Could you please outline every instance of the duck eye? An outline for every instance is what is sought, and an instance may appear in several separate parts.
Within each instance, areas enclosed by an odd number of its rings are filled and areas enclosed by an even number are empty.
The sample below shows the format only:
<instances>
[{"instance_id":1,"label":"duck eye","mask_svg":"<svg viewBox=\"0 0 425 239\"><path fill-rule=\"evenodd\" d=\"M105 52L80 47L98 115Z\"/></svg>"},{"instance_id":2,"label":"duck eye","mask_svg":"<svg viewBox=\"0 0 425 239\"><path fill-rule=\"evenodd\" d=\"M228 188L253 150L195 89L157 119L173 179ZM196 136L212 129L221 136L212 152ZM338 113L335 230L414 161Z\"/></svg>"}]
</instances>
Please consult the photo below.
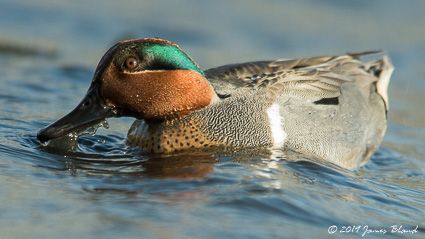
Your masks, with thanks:
<instances>
[{"instance_id":1,"label":"duck eye","mask_svg":"<svg viewBox=\"0 0 425 239\"><path fill-rule=\"evenodd\" d=\"M137 59L133 58L134 57L130 57L126 59L124 63L125 68L130 69L130 70L136 68L136 67L138 64L138 63Z\"/></svg>"}]
</instances>

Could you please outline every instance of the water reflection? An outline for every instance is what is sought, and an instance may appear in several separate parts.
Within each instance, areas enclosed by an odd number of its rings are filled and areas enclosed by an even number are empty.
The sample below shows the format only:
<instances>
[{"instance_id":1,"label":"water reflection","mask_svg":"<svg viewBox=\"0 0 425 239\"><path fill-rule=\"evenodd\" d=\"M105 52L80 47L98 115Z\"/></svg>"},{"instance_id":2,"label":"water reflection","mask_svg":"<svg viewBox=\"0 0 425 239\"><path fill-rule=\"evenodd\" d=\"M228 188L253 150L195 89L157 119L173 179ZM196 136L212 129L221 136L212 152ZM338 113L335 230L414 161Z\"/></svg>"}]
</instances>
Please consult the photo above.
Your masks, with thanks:
<instances>
[{"instance_id":1,"label":"water reflection","mask_svg":"<svg viewBox=\"0 0 425 239\"><path fill-rule=\"evenodd\" d=\"M345 171L337 166L330 163L291 151L260 149L240 149L205 151L196 151L163 155L155 155L149 154L142 150L131 148L125 145L125 139L120 137L107 135L95 135L97 136L65 137L52 141L41 147L43 151L56 155L60 155L65 158L64 167L75 173L79 172L100 175L122 175L134 177L147 177L151 178L184 180L203 179L213 172L216 165L237 166L245 165L250 168L253 177L260 177L266 179L263 186L277 189L281 188L281 176L294 167L303 174L302 170L313 170L320 174L328 174L336 169ZM296 181L312 182L312 178L298 177Z\"/></svg>"}]
</instances>

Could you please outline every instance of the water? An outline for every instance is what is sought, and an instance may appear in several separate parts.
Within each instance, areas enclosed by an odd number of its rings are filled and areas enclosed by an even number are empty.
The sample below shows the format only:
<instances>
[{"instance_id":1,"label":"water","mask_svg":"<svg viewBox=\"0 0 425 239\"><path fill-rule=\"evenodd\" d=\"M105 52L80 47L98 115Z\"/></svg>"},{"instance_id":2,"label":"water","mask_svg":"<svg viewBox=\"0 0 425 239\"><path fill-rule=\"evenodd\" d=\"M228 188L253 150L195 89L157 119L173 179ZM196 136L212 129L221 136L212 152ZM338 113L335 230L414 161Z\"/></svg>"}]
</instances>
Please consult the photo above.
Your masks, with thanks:
<instances>
[{"instance_id":1,"label":"water","mask_svg":"<svg viewBox=\"0 0 425 239\"><path fill-rule=\"evenodd\" d=\"M420 1L401 2L397 1L299 1L295 2L271 1L182 1L178 2L156 1L112 1L101 4L89 1L15 1L0 0L0 158L0 238L279 238L330 237L361 238L389 237L423 238L425 231L424 217L425 213L425 114L423 108L425 84L424 74L425 52L424 3ZM125 146L124 141L132 119L112 119L108 130L100 128L95 136L83 136L74 150L64 147L42 147L35 136L37 131L70 111L81 99L89 85L97 63L105 51L117 41L131 37L141 38L158 36L177 43L205 69L218 65L254 60L301 57L376 49L387 49L396 68L390 86L390 109L388 131L380 148L367 165L356 171L348 171L329 164L317 164L314 160L292 152L272 151L219 152L213 155L181 155L159 158ZM418 233L391 233L393 224L410 231L418 227Z\"/></svg>"}]
</instances>

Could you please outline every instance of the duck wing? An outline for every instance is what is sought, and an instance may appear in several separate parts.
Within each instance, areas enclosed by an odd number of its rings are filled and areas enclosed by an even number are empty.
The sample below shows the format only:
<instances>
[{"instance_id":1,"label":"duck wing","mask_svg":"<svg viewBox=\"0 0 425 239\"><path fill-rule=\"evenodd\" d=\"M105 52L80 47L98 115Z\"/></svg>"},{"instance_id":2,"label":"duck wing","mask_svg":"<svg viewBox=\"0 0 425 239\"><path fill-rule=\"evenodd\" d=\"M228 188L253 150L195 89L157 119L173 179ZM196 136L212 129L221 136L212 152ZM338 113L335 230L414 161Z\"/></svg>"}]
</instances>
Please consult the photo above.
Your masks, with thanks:
<instances>
[{"instance_id":1,"label":"duck wing","mask_svg":"<svg viewBox=\"0 0 425 239\"><path fill-rule=\"evenodd\" d=\"M285 95L307 100L312 102L339 97L341 94L341 85L345 82L356 82L366 95L370 95L371 85L378 82L376 91L381 95L388 106L387 93L387 87L392 70L392 66L387 56L373 62L363 63L358 59L360 56L382 52L383 51L368 51L357 53L334 56L328 56L287 60L261 61L227 65L210 69L205 71L206 76L216 91L219 96L230 96L237 92L263 88L267 88L267 92L272 100L276 99L280 95Z\"/></svg>"}]
</instances>

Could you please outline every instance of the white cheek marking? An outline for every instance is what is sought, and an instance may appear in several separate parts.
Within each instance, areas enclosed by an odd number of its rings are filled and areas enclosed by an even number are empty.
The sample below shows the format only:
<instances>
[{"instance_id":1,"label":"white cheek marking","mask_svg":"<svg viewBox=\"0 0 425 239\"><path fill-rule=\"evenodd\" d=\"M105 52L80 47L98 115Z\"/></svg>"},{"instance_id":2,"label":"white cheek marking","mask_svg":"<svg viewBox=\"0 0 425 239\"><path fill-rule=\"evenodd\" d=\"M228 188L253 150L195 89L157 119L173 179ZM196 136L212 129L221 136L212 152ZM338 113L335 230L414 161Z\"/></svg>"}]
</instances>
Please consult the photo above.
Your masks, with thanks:
<instances>
[{"instance_id":1,"label":"white cheek marking","mask_svg":"<svg viewBox=\"0 0 425 239\"><path fill-rule=\"evenodd\" d=\"M279 111L279 105L275 103L267 110L267 114L269 118L270 126L271 131L273 140L273 147L271 148L282 148L284 144L285 140L287 136L286 132L283 130L282 123L283 119Z\"/></svg>"}]
</instances>

